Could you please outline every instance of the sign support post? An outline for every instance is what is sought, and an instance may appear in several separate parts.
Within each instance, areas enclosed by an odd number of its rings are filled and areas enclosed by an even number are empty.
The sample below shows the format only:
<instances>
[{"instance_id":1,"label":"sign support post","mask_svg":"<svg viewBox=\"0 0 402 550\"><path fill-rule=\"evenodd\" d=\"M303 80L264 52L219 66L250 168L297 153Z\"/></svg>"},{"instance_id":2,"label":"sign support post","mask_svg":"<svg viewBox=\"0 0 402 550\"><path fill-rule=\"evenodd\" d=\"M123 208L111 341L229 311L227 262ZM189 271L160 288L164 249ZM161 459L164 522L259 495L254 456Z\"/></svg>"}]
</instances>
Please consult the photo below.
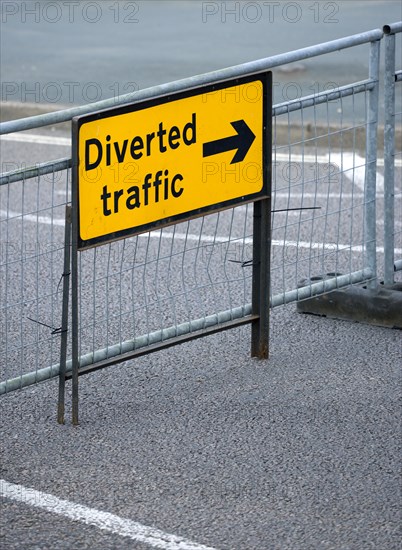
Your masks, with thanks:
<instances>
[{"instance_id":1,"label":"sign support post","mask_svg":"<svg viewBox=\"0 0 402 550\"><path fill-rule=\"evenodd\" d=\"M271 225L271 199L267 198L260 201L254 202L253 253L253 274L252 297L252 314L258 316L257 320L252 321L251 333L251 356L263 359L268 359L269 355L269 319L270 297L270 259Z\"/></svg>"},{"instance_id":2,"label":"sign support post","mask_svg":"<svg viewBox=\"0 0 402 550\"><path fill-rule=\"evenodd\" d=\"M78 156L77 143L73 139L72 148L73 161L72 180L72 250L71 267L72 297L72 316L71 327L72 349L72 425L78 425L78 405L79 401L78 394L79 347L79 305L78 290L79 286L78 269L78 210L77 206L78 202L77 190L78 170Z\"/></svg>"},{"instance_id":3,"label":"sign support post","mask_svg":"<svg viewBox=\"0 0 402 550\"><path fill-rule=\"evenodd\" d=\"M65 424L65 391L66 369L67 350L68 330L68 319L69 297L70 270L71 242L71 206L66 206L65 221L64 250L63 286L62 324L61 329L61 343L60 360L59 383L58 408L57 419L59 424Z\"/></svg>"}]
</instances>

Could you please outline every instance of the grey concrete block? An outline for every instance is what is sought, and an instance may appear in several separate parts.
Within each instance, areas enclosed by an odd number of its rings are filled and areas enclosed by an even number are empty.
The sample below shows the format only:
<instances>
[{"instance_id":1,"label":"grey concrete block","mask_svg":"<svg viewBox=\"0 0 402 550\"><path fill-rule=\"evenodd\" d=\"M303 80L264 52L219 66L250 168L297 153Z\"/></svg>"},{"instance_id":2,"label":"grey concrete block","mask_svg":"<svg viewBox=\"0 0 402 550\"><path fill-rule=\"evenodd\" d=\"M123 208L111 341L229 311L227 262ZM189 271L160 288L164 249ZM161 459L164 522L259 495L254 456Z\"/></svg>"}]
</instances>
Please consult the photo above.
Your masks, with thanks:
<instances>
[{"instance_id":1,"label":"grey concrete block","mask_svg":"<svg viewBox=\"0 0 402 550\"><path fill-rule=\"evenodd\" d=\"M389 287L379 286L376 290L369 289L364 285L359 285L332 291L327 294L314 297L298 302L297 307L298 312L370 324L385 327L402 329L402 284L398 283ZM305 285L307 281L302 281L301 285ZM316 278L310 281L315 282Z\"/></svg>"}]
</instances>

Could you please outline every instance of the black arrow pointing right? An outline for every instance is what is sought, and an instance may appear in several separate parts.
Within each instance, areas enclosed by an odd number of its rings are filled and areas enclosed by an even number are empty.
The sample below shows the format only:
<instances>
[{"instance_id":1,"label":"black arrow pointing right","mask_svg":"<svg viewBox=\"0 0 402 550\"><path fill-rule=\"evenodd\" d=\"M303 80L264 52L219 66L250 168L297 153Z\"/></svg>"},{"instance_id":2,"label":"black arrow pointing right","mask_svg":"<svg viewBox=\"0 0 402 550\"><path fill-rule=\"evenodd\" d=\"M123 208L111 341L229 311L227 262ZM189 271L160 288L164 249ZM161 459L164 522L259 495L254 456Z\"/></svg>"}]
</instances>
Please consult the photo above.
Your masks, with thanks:
<instances>
[{"instance_id":1,"label":"black arrow pointing right","mask_svg":"<svg viewBox=\"0 0 402 550\"><path fill-rule=\"evenodd\" d=\"M232 136L205 143L203 145L203 157L211 156L237 149L237 150L231 162L231 164L243 161L256 137L244 120L239 120L237 121L231 122L232 127L236 130L237 134Z\"/></svg>"}]
</instances>

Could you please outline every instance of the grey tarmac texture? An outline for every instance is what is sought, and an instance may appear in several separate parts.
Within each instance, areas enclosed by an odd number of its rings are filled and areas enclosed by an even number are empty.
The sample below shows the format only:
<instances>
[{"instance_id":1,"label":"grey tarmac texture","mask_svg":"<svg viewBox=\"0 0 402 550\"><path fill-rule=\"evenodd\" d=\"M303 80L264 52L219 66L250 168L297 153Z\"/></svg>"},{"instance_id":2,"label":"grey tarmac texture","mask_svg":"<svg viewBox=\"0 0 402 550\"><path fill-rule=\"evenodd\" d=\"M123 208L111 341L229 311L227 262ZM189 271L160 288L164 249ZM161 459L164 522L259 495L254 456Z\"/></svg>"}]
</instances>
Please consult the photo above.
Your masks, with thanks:
<instances>
[{"instance_id":1,"label":"grey tarmac texture","mask_svg":"<svg viewBox=\"0 0 402 550\"><path fill-rule=\"evenodd\" d=\"M272 314L271 357L267 363L249 358L250 332L248 326L180 346L81 378L80 383L81 414L79 427L56 425L57 384L55 380L4 397L1 401L2 435L2 478L179 535L199 543L226 550L317 549L366 549L395 550L400 547L400 480L398 467L400 452L400 397L401 331L296 314L294 306L276 309ZM133 541L5 500L1 517L2 546L7 549L82 548L146 548Z\"/></svg>"},{"instance_id":2,"label":"grey tarmac texture","mask_svg":"<svg viewBox=\"0 0 402 550\"><path fill-rule=\"evenodd\" d=\"M275 310L272 315L271 358L267 363L250 359L250 330L244 328L200 340L84 377L80 381L80 427L56 425L57 381L52 381L4 396L0 401L1 478L162 529L223 550L340 550L395 550L401 548L400 402L401 331L299 315L293 305ZM1 549L146 549L145 545L8 500L1 501L0 544ZM202 61L191 55L183 65L183 39L174 41L181 63L147 63L157 55L172 59L171 52L155 41L154 48L138 48L138 37L127 45L129 64L122 60L123 81L134 78L143 89L149 80L165 81L203 71L207 50L217 68L223 66L214 43L194 40L194 33L186 32ZM381 1L364 11L353 2L339 2L339 25L292 25L292 33L280 33L287 49L305 45L367 28L366 17L388 16ZM254 58L253 47L267 56L284 50L282 42L272 38L273 27L263 20L260 25L248 25L251 41L243 31L234 48L221 48L221 55L233 55L237 62ZM34 147L2 144L2 164L9 162L19 165L68 155L68 148ZM7 73L7 80L21 80L21 65L12 60L37 56L34 49L26 49L27 40L15 40L15 31L22 32L16 16L10 29L11 61L16 74ZM170 29L184 28L174 11L170 23L147 25L146 10L160 9L161 3L147 3L141 6L142 31L148 39L152 30L163 38ZM348 73L343 65L324 62L308 76L308 87L316 78L321 86L326 79L340 83ZM48 47L50 34L36 30L38 39L30 44L48 55L49 74L41 73L41 83L54 81L54 49ZM187 8L197 10L197 21L210 35L212 25L224 39L235 36L232 25L222 25L220 17L211 18L208 26L202 23L199 9L186 1ZM100 79L99 63L91 62L95 77L88 73L79 42L75 50L86 80ZM70 76L60 64L61 82L77 80L77 63L67 60ZM52 26L56 44L72 35ZM316 12L306 3L302 16L312 22ZM145 56L145 72L139 75L135 57ZM117 80L108 62L103 76ZM331 1L320 13L324 18L333 7ZM90 36L74 25L83 41ZM104 41L103 25L95 27ZM287 81L277 90L287 92Z\"/></svg>"},{"instance_id":3,"label":"grey tarmac texture","mask_svg":"<svg viewBox=\"0 0 402 550\"><path fill-rule=\"evenodd\" d=\"M392 550L400 547L400 480L398 467L400 454L400 400L401 331L392 330L296 314L294 304L272 311L271 357L268 363L250 359L250 327L233 330L101 371L80 379L80 427L56 425L57 380L5 396L1 400L1 479L19 484L148 525L221 550L322 549L367 549ZM145 549L149 546L4 499L0 516L0 547L7 549L87 548L96 549ZM21 149L19 144L2 144L2 161L31 162L68 155L69 148L34 145Z\"/></svg>"}]
</instances>

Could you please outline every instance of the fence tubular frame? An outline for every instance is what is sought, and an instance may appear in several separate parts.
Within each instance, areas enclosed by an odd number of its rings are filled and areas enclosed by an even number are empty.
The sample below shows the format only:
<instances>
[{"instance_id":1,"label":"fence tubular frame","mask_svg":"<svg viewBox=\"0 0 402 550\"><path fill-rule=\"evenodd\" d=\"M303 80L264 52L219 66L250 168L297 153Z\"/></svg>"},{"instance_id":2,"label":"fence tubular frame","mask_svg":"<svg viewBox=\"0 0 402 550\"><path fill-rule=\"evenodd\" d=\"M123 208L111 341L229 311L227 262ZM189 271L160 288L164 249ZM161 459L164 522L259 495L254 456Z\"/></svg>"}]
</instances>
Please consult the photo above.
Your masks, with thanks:
<instances>
[{"instance_id":1,"label":"fence tubular frame","mask_svg":"<svg viewBox=\"0 0 402 550\"><path fill-rule=\"evenodd\" d=\"M274 116L277 116L321 104L338 99L373 90L376 84L375 80L369 78L362 81L342 86L334 90L325 90L317 93L274 105L273 110Z\"/></svg>"},{"instance_id":2,"label":"fence tubular frame","mask_svg":"<svg viewBox=\"0 0 402 550\"><path fill-rule=\"evenodd\" d=\"M0 175L0 186L21 181L25 179L35 178L53 173L70 169L72 166L72 158L63 158L56 160L37 164L36 166L6 172Z\"/></svg>"},{"instance_id":3,"label":"fence tubular frame","mask_svg":"<svg viewBox=\"0 0 402 550\"><path fill-rule=\"evenodd\" d=\"M377 153L378 98L379 82L378 74L380 42L384 35L386 52L395 45L395 33L402 32L402 21L377 29L286 53L157 86L96 103L8 122L0 123L0 135L71 121L72 117L116 106L152 98L162 94L168 94L224 79L234 78L250 72L259 72L283 65L364 44L370 43L369 79L349 85L273 106L273 116L301 109L305 107L362 92L368 92L369 109L366 130L366 172L365 193L367 204L365 219L366 226L363 246L366 250L367 265L361 270L310 284L304 287L284 292L271 297L269 305L273 307L297 301L352 284L370 281L371 286L376 286L375 198L375 184ZM100 363L104 361L115 364L114 357L128 353L133 357L148 353L146 346L156 346L151 351L173 345L173 338L188 340L188 335L197 331L209 334L225 329L228 322L232 327L256 321L252 314L252 303L244 306L164 329L84 355L79 357L78 340L73 338L73 354L77 366L76 381L78 389L78 366L80 375L92 371L94 362ZM72 358L63 365L62 357L59 364L34 371L0 383L0 395L18 389L58 376L63 367L65 380L72 377ZM0 186L23 180L72 168L72 158L66 158L39 164L34 167L8 172L0 176ZM387 190L387 201L393 199L394 174L388 160L394 161L394 131L385 137L388 128L384 127L384 186ZM402 260L390 262L391 252L393 257L393 246L389 248L389 224L385 215L384 232L388 235L384 242L386 271L389 277L389 263L395 271L402 268ZM402 72L386 67L385 78L387 83L392 76L393 89L396 82L402 81ZM72 282L72 294L78 293L77 285ZM269 220L270 212L265 212L265 218ZM390 113L386 107L386 117ZM243 317L248 315L247 322ZM395 124L394 116L391 122Z\"/></svg>"}]
</instances>

